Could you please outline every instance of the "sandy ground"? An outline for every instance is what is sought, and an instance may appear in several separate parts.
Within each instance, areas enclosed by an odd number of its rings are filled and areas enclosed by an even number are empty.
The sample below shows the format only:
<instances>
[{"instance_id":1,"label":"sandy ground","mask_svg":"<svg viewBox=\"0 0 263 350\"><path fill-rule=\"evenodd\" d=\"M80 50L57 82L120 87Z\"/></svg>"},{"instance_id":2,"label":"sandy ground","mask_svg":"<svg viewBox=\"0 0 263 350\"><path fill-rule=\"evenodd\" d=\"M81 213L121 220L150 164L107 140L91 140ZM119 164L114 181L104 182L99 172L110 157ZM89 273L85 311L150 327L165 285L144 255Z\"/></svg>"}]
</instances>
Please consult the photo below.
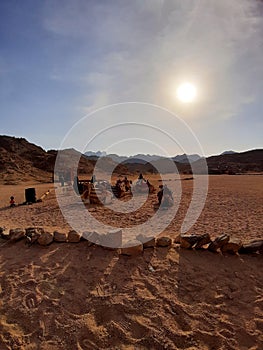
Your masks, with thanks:
<instances>
[{"instance_id":1,"label":"sandy ground","mask_svg":"<svg viewBox=\"0 0 263 350\"><path fill-rule=\"evenodd\" d=\"M203 211L195 224L188 232L197 234L208 233L213 237L226 232L232 237L240 239L244 241L252 239L263 238L263 176L243 175L241 176L210 176L208 193ZM16 186L0 186L0 225L8 228L36 226L42 226L51 231L58 229L65 231L71 228L59 209L54 190L44 199L43 203L37 203L33 205L20 206L13 208L8 207L10 194L15 194L16 202L21 203L25 200L24 195L25 188L36 187L37 199L48 190L54 188L51 184L28 184ZM104 224L116 227L134 227L145 222L155 215L154 204L158 201L155 193L148 198L142 208L131 213L119 213L112 207L76 206L74 213L81 223L86 211L92 207L92 216ZM192 198L193 180L177 181L172 176L166 175L166 184L170 187L182 185L182 198L174 198L178 203L178 211L169 225L165 227L164 234L173 236L179 233L188 208ZM67 206L74 205L69 188L65 187L59 191L59 199ZM96 230L97 227L86 221L82 230ZM150 180L157 189L160 182L153 176ZM116 200L119 209L123 206L123 202Z\"/></svg>"},{"instance_id":2,"label":"sandy ground","mask_svg":"<svg viewBox=\"0 0 263 350\"><path fill-rule=\"evenodd\" d=\"M129 349L189 349L240 349L263 350L263 287L262 256L224 256L204 251L187 251L176 248L147 249L142 256L129 258L95 246L89 248L85 242L76 244L54 243L48 247L33 246L28 249L23 241L12 245L0 241L0 349L44 350ZM263 237L262 224L263 176L210 176L208 197L203 212L191 232L210 233L213 237L224 232L244 241ZM6 186L1 187L0 204L0 226L15 227L43 226L50 230L66 230L70 228L59 210L54 192L47 196L42 203L5 209L12 191L23 201L24 185L12 187ZM156 195L152 195L141 210L134 214L128 222L126 214L113 215L109 208L105 209L98 207L91 213L98 219L124 226L141 223L155 213L152 206L156 201ZM183 188L183 194L178 211L173 221L165 230L164 234L174 237L179 231L192 196L192 180L181 181ZM51 185L35 185L39 198ZM65 190L60 193L62 198L67 198L69 193ZM167 175L167 184L172 186L172 182Z\"/></svg>"}]
</instances>

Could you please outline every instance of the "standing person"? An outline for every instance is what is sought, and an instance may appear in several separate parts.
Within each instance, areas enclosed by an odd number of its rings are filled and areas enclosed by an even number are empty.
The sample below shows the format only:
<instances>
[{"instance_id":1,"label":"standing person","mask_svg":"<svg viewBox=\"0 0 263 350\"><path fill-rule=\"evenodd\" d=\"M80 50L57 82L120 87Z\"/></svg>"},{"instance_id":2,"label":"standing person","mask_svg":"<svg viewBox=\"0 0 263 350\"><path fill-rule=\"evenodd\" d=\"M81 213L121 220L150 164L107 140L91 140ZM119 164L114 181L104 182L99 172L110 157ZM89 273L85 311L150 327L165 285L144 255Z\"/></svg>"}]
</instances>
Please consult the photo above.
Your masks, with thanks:
<instances>
[{"instance_id":1,"label":"standing person","mask_svg":"<svg viewBox=\"0 0 263 350\"><path fill-rule=\"evenodd\" d=\"M59 180L61 184L62 187L64 187L64 182L65 182L63 174L60 174L59 176Z\"/></svg>"},{"instance_id":2,"label":"standing person","mask_svg":"<svg viewBox=\"0 0 263 350\"><path fill-rule=\"evenodd\" d=\"M96 181L96 175L93 175L90 181L91 183L95 183Z\"/></svg>"}]
</instances>

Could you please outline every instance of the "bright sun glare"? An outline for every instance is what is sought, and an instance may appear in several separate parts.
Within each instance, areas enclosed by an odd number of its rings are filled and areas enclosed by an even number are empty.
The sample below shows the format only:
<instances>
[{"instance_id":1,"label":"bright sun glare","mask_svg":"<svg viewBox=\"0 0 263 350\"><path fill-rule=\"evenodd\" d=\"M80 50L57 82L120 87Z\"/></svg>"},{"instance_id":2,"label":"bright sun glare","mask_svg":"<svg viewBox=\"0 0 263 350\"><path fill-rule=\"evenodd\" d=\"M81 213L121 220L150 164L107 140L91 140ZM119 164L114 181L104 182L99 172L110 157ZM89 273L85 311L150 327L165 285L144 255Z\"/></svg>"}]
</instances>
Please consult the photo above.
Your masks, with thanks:
<instances>
[{"instance_id":1,"label":"bright sun glare","mask_svg":"<svg viewBox=\"0 0 263 350\"><path fill-rule=\"evenodd\" d=\"M179 100L184 103L190 103L194 101L197 93L196 88L193 84L189 83L184 83L180 85L179 86L176 91L176 95Z\"/></svg>"}]
</instances>

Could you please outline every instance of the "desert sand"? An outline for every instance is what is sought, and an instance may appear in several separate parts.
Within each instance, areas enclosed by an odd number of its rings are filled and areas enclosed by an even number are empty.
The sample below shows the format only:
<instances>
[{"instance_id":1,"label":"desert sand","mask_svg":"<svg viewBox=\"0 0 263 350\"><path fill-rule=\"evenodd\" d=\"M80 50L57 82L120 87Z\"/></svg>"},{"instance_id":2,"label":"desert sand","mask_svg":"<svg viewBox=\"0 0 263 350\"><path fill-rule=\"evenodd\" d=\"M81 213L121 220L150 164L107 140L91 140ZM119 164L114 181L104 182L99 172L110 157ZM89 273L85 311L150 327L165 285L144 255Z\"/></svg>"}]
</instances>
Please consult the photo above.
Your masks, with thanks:
<instances>
[{"instance_id":1,"label":"desert sand","mask_svg":"<svg viewBox=\"0 0 263 350\"><path fill-rule=\"evenodd\" d=\"M76 244L54 243L47 247L36 245L27 248L23 240L12 245L1 239L0 246L0 349L24 350L47 349L53 350L120 349L242 349L259 350L263 348L263 290L262 255L248 255L236 256L217 254L206 251L187 251L177 247L148 249L139 257L126 257L97 246L89 247L85 241ZM263 176L210 176L208 196L205 207L198 220L189 233L209 233L213 238L224 232L233 237L246 241L263 237L262 224ZM38 199L53 185L28 183L17 186L1 186L0 205L0 226L7 228L40 226L50 230L66 231L70 229L58 206L54 190L47 195L41 203L13 208L7 208L10 195L14 194L18 203L24 201L23 195L25 187L36 187ZM92 214L102 221L124 226L140 223L155 213L152 205L156 202L156 195L152 195L142 209L132 217L128 224L126 215L113 214L101 207L93 207ZM162 234L174 238L180 231L181 224L192 196L192 180L181 181L183 194L177 215ZM167 186L175 180L172 176L166 175ZM158 187L158 181L153 177L151 181ZM67 189L60 195L67 196Z\"/></svg>"}]
</instances>

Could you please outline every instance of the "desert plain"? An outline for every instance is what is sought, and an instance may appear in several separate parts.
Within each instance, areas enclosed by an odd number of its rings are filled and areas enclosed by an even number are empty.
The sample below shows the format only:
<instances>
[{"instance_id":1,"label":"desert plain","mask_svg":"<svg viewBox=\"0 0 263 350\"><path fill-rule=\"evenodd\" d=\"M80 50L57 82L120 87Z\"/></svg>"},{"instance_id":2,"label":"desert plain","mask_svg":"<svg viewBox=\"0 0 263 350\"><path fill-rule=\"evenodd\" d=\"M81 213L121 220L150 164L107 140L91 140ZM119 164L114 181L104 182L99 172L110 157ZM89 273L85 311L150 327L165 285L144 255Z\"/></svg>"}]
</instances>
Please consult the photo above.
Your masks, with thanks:
<instances>
[{"instance_id":1,"label":"desert plain","mask_svg":"<svg viewBox=\"0 0 263 350\"><path fill-rule=\"evenodd\" d=\"M143 254L133 257L124 256L96 245L90 246L84 241L77 243L54 243L46 247L35 244L28 248L23 240L13 244L0 239L0 350L47 350L126 349L130 350L163 349L215 349L263 350L263 255L258 254L244 255L233 255L210 252L206 250L184 250L177 245L167 248L156 247L144 250ZM204 207L197 221L187 233L203 234L208 233L214 238L224 233L244 242L263 238L263 175L210 175L208 193ZM42 184L29 182L14 186L0 185L0 226L7 229L14 228L41 227L52 232L56 229L64 233L72 228L62 214L58 204L53 183ZM155 214L154 205L157 201L156 194L151 194L143 207L132 214L112 213L111 209L100 206L86 206L79 211L88 210L97 220L116 227L136 226L146 221ZM170 173L164 176L168 187L178 180L183 188L176 215L160 234L174 238L178 235L193 194L193 180L186 176L176 180ZM49 190L42 202L9 208L9 196L14 195L17 203L24 202L24 189L35 186L38 199ZM149 181L158 189L159 182L155 176L148 176ZM66 187L59 192L62 198L69 196L70 189Z\"/></svg>"}]
</instances>

